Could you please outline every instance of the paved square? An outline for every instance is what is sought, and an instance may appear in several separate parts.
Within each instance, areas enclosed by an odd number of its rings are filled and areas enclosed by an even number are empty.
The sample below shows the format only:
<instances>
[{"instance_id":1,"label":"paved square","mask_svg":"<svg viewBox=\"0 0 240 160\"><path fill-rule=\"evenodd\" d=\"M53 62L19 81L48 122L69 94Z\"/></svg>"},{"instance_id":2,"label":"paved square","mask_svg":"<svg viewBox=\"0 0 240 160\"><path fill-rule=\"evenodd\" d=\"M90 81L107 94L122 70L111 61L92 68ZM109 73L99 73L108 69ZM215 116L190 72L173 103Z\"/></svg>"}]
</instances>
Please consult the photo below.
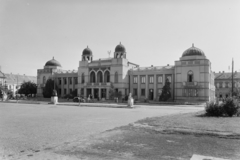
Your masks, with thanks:
<instances>
[{"instance_id":1,"label":"paved square","mask_svg":"<svg viewBox=\"0 0 240 160\"><path fill-rule=\"evenodd\" d=\"M24 104L4 103L0 103L0 157L13 157L30 150L38 152L49 147L54 147L77 140L82 139L91 135L95 135L104 131L117 127L128 124L147 117L158 116L162 116L172 114L192 112L203 110L203 107L175 106L138 106L134 109L120 108L86 107L68 106L41 105L37 104Z\"/></svg>"}]
</instances>

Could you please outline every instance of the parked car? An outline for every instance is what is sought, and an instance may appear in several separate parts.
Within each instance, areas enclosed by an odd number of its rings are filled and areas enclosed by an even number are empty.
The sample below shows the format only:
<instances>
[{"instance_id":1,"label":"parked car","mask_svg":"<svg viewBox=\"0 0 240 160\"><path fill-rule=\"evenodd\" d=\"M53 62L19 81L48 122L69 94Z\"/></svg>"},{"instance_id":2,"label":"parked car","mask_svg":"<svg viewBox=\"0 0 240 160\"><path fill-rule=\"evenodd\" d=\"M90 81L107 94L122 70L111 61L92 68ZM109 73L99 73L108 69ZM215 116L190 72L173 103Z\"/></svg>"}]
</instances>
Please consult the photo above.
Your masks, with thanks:
<instances>
[{"instance_id":1,"label":"parked car","mask_svg":"<svg viewBox=\"0 0 240 160\"><path fill-rule=\"evenodd\" d=\"M73 100L73 102L85 102L85 99L81 97L74 97Z\"/></svg>"}]
</instances>

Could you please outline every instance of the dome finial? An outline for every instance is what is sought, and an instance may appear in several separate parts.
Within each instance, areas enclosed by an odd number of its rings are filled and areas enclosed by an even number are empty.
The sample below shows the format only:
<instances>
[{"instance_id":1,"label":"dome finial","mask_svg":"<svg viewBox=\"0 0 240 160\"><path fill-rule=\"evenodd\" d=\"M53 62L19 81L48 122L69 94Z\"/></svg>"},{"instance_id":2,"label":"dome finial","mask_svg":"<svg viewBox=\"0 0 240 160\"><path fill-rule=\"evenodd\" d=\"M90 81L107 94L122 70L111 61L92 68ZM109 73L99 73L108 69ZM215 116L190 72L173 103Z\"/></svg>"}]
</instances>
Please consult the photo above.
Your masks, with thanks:
<instances>
[{"instance_id":1,"label":"dome finial","mask_svg":"<svg viewBox=\"0 0 240 160\"><path fill-rule=\"evenodd\" d=\"M87 47L88 49L88 44Z\"/></svg>"},{"instance_id":2,"label":"dome finial","mask_svg":"<svg viewBox=\"0 0 240 160\"><path fill-rule=\"evenodd\" d=\"M194 47L194 43L192 43L192 47Z\"/></svg>"},{"instance_id":3,"label":"dome finial","mask_svg":"<svg viewBox=\"0 0 240 160\"><path fill-rule=\"evenodd\" d=\"M121 42L120 43L121 45Z\"/></svg>"},{"instance_id":4,"label":"dome finial","mask_svg":"<svg viewBox=\"0 0 240 160\"><path fill-rule=\"evenodd\" d=\"M53 55L53 59L54 61L54 57Z\"/></svg>"}]
</instances>

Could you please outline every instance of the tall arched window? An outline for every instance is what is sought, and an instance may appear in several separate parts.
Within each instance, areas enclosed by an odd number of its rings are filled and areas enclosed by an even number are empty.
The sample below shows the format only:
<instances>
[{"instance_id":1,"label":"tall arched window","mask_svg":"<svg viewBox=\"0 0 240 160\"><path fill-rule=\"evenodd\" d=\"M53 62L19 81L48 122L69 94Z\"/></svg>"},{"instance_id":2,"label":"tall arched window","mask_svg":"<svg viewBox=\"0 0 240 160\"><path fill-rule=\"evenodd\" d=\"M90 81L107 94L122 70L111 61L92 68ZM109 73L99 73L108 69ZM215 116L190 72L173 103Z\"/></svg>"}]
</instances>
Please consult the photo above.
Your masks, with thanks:
<instances>
[{"instance_id":1,"label":"tall arched window","mask_svg":"<svg viewBox=\"0 0 240 160\"><path fill-rule=\"evenodd\" d=\"M193 82L193 73L194 72L190 71L188 73L188 82Z\"/></svg>"},{"instance_id":2,"label":"tall arched window","mask_svg":"<svg viewBox=\"0 0 240 160\"><path fill-rule=\"evenodd\" d=\"M104 76L104 82L110 82L110 75L109 71L105 71Z\"/></svg>"},{"instance_id":3,"label":"tall arched window","mask_svg":"<svg viewBox=\"0 0 240 160\"><path fill-rule=\"evenodd\" d=\"M95 83L96 81L95 72L91 72L90 77L90 81L91 83Z\"/></svg>"},{"instance_id":4,"label":"tall arched window","mask_svg":"<svg viewBox=\"0 0 240 160\"><path fill-rule=\"evenodd\" d=\"M101 71L100 70L97 74L97 82L102 83L103 81L103 75Z\"/></svg>"},{"instance_id":5,"label":"tall arched window","mask_svg":"<svg viewBox=\"0 0 240 160\"><path fill-rule=\"evenodd\" d=\"M46 82L46 77L44 75L43 80L43 84L47 83Z\"/></svg>"},{"instance_id":6,"label":"tall arched window","mask_svg":"<svg viewBox=\"0 0 240 160\"><path fill-rule=\"evenodd\" d=\"M81 82L82 84L85 83L85 77L84 73L82 73Z\"/></svg>"},{"instance_id":7,"label":"tall arched window","mask_svg":"<svg viewBox=\"0 0 240 160\"><path fill-rule=\"evenodd\" d=\"M115 79L115 83L118 83L118 72L115 72L114 79Z\"/></svg>"}]
</instances>

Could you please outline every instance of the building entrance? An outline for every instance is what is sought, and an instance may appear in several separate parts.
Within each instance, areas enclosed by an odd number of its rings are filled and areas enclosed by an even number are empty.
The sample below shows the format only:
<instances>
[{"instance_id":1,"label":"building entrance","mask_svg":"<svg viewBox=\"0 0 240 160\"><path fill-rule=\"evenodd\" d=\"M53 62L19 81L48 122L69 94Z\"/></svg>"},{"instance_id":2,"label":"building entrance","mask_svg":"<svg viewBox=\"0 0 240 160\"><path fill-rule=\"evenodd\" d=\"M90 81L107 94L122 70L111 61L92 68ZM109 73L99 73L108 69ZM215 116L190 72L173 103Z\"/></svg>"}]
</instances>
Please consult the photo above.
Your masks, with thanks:
<instances>
[{"instance_id":1,"label":"building entrance","mask_svg":"<svg viewBox=\"0 0 240 160\"><path fill-rule=\"evenodd\" d=\"M101 89L101 98L105 98L106 100L106 89Z\"/></svg>"},{"instance_id":2,"label":"building entrance","mask_svg":"<svg viewBox=\"0 0 240 160\"><path fill-rule=\"evenodd\" d=\"M94 91L94 99L99 99L99 95L98 95L99 93L99 89L95 88Z\"/></svg>"},{"instance_id":3,"label":"building entrance","mask_svg":"<svg viewBox=\"0 0 240 160\"><path fill-rule=\"evenodd\" d=\"M88 98L90 94L90 99L92 96L91 89L87 89L87 96L86 94L87 98Z\"/></svg>"},{"instance_id":4,"label":"building entrance","mask_svg":"<svg viewBox=\"0 0 240 160\"><path fill-rule=\"evenodd\" d=\"M153 100L154 96L154 89L149 89L149 100Z\"/></svg>"}]
</instances>

